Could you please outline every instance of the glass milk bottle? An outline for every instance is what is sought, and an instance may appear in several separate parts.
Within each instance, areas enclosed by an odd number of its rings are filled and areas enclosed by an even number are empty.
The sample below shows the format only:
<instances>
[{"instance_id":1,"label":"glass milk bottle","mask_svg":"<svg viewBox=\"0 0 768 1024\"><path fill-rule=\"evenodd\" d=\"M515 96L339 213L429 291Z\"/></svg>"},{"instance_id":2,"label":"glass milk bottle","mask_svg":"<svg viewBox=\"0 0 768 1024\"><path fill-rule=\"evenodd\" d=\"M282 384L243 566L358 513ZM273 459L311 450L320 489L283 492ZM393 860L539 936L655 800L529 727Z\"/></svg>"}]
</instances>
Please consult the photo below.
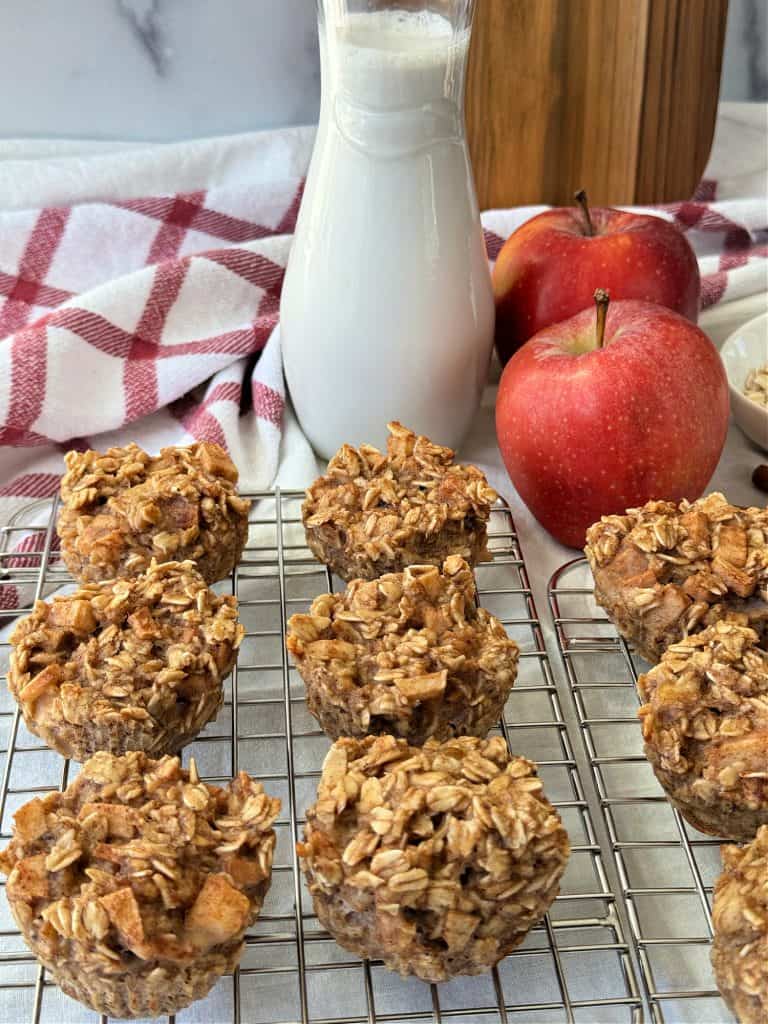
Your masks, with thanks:
<instances>
[{"instance_id":1,"label":"glass milk bottle","mask_svg":"<svg viewBox=\"0 0 768 1024\"><path fill-rule=\"evenodd\" d=\"M318 0L323 97L318 133L282 293L281 332L286 379L300 424L318 454L329 457L343 442L384 444L387 421L395 419L439 443L457 446L478 407L489 364L494 326L494 300L464 127L464 88L474 0Z\"/></svg>"}]
</instances>

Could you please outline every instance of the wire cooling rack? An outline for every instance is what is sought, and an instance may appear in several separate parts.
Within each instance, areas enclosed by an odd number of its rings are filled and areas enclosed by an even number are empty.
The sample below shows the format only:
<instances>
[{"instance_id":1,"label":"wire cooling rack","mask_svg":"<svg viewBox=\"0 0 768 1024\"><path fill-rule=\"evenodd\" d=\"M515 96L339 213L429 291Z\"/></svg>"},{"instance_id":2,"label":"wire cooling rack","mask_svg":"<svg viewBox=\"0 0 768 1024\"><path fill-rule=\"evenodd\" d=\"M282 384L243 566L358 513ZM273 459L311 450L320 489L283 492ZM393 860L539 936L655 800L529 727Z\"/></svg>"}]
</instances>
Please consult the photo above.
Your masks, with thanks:
<instances>
[{"instance_id":1,"label":"wire cooling rack","mask_svg":"<svg viewBox=\"0 0 768 1024\"><path fill-rule=\"evenodd\" d=\"M549 598L559 648L573 696L587 754L617 868L643 984L654 1022L672 1024L721 1024L732 1019L716 989L709 958L712 933L711 902L713 885L720 871L719 840L708 838L691 827L668 803L645 758L637 711L639 704L636 685L639 672L647 670L647 664L635 655L594 602L592 576L584 558L571 561L554 574L549 584Z\"/></svg>"},{"instance_id":2,"label":"wire cooling rack","mask_svg":"<svg viewBox=\"0 0 768 1024\"><path fill-rule=\"evenodd\" d=\"M643 1018L642 1001L590 812L587 794L578 770L560 696L548 660L526 570L509 510L502 506L492 512L490 531L494 561L477 569L480 602L499 617L522 649L519 677L500 726L512 750L538 760L546 792L559 809L571 837L573 851L559 897L542 924L491 975L458 979L437 987L393 975L378 961L361 961L339 947L319 926L299 874L294 845L303 825L305 807L314 800L321 763L329 744L305 708L302 683L285 656L284 639L286 617L307 607L312 598L338 584L306 549L300 519L301 493L273 492L248 495L254 501L249 543L237 571L220 588L237 593L246 635L220 716L183 755L193 755L208 781L222 781L244 768L282 800L272 888L248 940L240 969L219 983L209 997L177 1015L177 1024L370 1024L449 1021L542 1024L638 1024ZM0 534L0 584L8 606L19 595L14 615L26 612L34 599L73 584L56 555L56 502L45 500L25 509ZM3 899L0 903L0 1020L1 1024L107 1022L61 994L26 950ZM13 811L34 794L65 786L77 771L27 733L4 687L0 703L0 737L3 757L0 805L2 837L8 839ZM7 628L0 636L0 670L5 670L8 655Z\"/></svg>"}]
</instances>

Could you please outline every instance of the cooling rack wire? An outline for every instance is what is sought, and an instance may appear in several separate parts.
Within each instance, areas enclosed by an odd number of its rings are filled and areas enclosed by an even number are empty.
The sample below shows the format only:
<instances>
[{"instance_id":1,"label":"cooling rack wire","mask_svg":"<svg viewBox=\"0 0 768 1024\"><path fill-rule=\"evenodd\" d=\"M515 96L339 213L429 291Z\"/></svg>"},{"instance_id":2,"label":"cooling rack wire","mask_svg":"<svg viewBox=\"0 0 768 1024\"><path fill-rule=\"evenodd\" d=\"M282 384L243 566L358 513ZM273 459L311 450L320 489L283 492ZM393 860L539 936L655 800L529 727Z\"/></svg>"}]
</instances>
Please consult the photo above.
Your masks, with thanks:
<instances>
[{"instance_id":1,"label":"cooling rack wire","mask_svg":"<svg viewBox=\"0 0 768 1024\"><path fill-rule=\"evenodd\" d=\"M206 780L222 782L243 768L283 800L272 887L260 917L249 934L240 968L217 985L209 997L175 1016L176 1024L404 1024L411 1021L518 1024L638 1024L646 1018L629 942L610 849L600 849L604 811L626 895L631 932L640 952L641 973L658 1021L666 998L652 958L663 950L640 906L648 891L648 879L633 875L632 854L681 854L688 884L650 890L665 899L689 899L702 910L701 935L670 938L671 949L685 941L706 953L706 911L711 875L700 863L699 853L715 852L707 842L690 842L672 817L668 836L647 838L619 813L662 803L657 797L614 798L604 775L611 757L616 767L640 771L639 758L594 752L591 762L599 803L583 755L569 693L558 686L548 658L527 571L509 508L501 505L492 511L489 534L494 560L476 570L481 603L499 617L522 650L519 677L499 726L512 751L536 759L548 795L558 808L571 837L573 851L559 897L541 925L491 975L457 979L438 987L397 977L375 961L362 961L340 948L318 925L299 873L294 847L303 825L305 807L314 799L321 763L329 744L306 709L301 681L287 660L283 643L286 618L337 583L306 549L300 519L300 492L254 492L249 543L234 576L218 586L238 595L246 636L218 718L184 754L185 764L192 754ZM0 586L20 599L0 631L0 671L7 669L9 617L27 612L35 599L73 586L57 554L55 498L26 506L0 534ZM25 948L4 900L0 900L0 1024L107 1024L61 994ZM5 687L0 692L0 831L7 842L13 812L32 796L65 786L78 771L28 734ZM623 673L604 685L574 671L575 649L565 630L572 624L560 612L568 578L560 576L552 592L559 637L588 747L595 742L592 695L626 705L606 721L624 724L633 715L631 659L614 637L577 644L580 655L592 649L612 655ZM685 993L702 1007L707 993Z\"/></svg>"},{"instance_id":2,"label":"cooling rack wire","mask_svg":"<svg viewBox=\"0 0 768 1024\"><path fill-rule=\"evenodd\" d=\"M574 703L602 819L618 877L620 903L626 908L630 939L653 1024L721 1024L732 1019L715 986L709 959L712 933L711 905L713 884L721 870L720 841L696 831L669 805L645 758L638 717L637 677L648 665L635 655L594 602L591 573L585 559L579 558L561 567L550 580L548 595L559 650Z\"/></svg>"}]
</instances>

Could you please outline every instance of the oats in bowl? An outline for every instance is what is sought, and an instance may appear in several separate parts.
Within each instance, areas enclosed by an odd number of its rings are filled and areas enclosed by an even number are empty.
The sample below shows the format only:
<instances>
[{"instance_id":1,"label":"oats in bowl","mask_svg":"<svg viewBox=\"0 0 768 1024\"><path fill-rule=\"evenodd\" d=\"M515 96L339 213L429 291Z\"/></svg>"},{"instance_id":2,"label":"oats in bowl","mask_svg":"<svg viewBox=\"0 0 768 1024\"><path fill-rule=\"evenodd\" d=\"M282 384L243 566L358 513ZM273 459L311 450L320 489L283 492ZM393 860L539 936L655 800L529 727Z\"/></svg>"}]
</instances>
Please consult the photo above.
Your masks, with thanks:
<instances>
[{"instance_id":1,"label":"oats in bowl","mask_svg":"<svg viewBox=\"0 0 768 1024\"><path fill-rule=\"evenodd\" d=\"M272 825L281 805L242 771L225 789L201 783L193 761L187 773L175 757L152 760L139 751L118 757L102 752L90 759L67 789L28 802L15 813L12 840L0 856L0 869L8 875L6 893L14 917L28 945L62 990L93 1010L111 1017L152 1017L173 1013L206 995L220 977L238 966L245 932L258 915L270 884L275 835Z\"/></svg>"},{"instance_id":2,"label":"oats in bowl","mask_svg":"<svg viewBox=\"0 0 768 1024\"><path fill-rule=\"evenodd\" d=\"M510 755L503 740L464 737L443 743L430 740L422 747L410 747L406 741L384 736L337 740L325 760L316 803L308 809L304 840L297 849L319 921L343 947L362 957L380 958L389 969L431 982L488 971L521 942L548 909L557 894L571 848L558 814L544 795L533 763Z\"/></svg>"},{"instance_id":3,"label":"oats in bowl","mask_svg":"<svg viewBox=\"0 0 768 1024\"><path fill-rule=\"evenodd\" d=\"M694 502L651 501L622 515L605 516L588 530L585 551L594 576L596 602L603 607L621 635L648 661L656 663L668 646L732 613L741 616L741 622L754 628L763 639L768 639L768 507L739 508L730 504L722 494L715 492Z\"/></svg>"},{"instance_id":4,"label":"oats in bowl","mask_svg":"<svg viewBox=\"0 0 768 1024\"><path fill-rule=\"evenodd\" d=\"M411 566L402 573L386 575L375 581L355 580L340 594L326 594L315 599L308 615L296 614L289 620L287 646L307 687L308 707L329 737L393 734L419 745L431 737L443 740L459 735L485 736L497 722L516 678L519 650L496 618L476 604L475 582L471 569L461 557L451 555L442 566Z\"/></svg>"},{"instance_id":5,"label":"oats in bowl","mask_svg":"<svg viewBox=\"0 0 768 1024\"><path fill-rule=\"evenodd\" d=\"M225 451L216 444L201 442L188 447L164 447L159 456L150 456L135 444L106 451L68 452L65 458L66 470L61 483L62 508L57 525L63 559L73 576L83 583L134 575L144 570L151 561L195 561L203 578L210 584L227 576L238 562L247 538L250 502L236 494L237 470Z\"/></svg>"},{"instance_id":6,"label":"oats in bowl","mask_svg":"<svg viewBox=\"0 0 768 1024\"><path fill-rule=\"evenodd\" d=\"M759 405L768 408L768 363L760 367L750 370L745 381L742 392L746 398Z\"/></svg>"},{"instance_id":7,"label":"oats in bowl","mask_svg":"<svg viewBox=\"0 0 768 1024\"><path fill-rule=\"evenodd\" d=\"M658 665L638 680L639 691L646 702L640 710L646 754L658 779L672 803L694 827L703 832L736 841L750 840L762 824L768 824L768 652L760 648L755 631L724 619L705 630L669 646Z\"/></svg>"},{"instance_id":8,"label":"oats in bowl","mask_svg":"<svg viewBox=\"0 0 768 1024\"><path fill-rule=\"evenodd\" d=\"M394 422L387 425L390 432L386 454L367 444L357 449L345 444L329 463L327 473L310 486L301 511L308 545L316 557L344 580L370 579L417 564L441 565L448 555L458 554L471 565L491 559L487 547L487 527L491 506L497 497L479 468L454 463L454 453Z\"/></svg>"},{"instance_id":9,"label":"oats in bowl","mask_svg":"<svg viewBox=\"0 0 768 1024\"><path fill-rule=\"evenodd\" d=\"M739 427L752 442L764 451L768 451L768 364L765 359L768 354L768 310L746 323L742 324L725 340L720 348L720 355L728 376L731 411L733 418Z\"/></svg>"},{"instance_id":10,"label":"oats in bowl","mask_svg":"<svg viewBox=\"0 0 768 1024\"><path fill-rule=\"evenodd\" d=\"M18 621L10 638L12 649L7 685L20 706L28 729L62 755L82 762L101 749L117 754L139 749L156 756L181 750L217 714L223 699L223 681L232 669L244 631L237 618L237 598L217 595L209 589L192 562L152 563L147 571L132 578L85 585L73 594L36 602L33 612Z\"/></svg>"}]
</instances>

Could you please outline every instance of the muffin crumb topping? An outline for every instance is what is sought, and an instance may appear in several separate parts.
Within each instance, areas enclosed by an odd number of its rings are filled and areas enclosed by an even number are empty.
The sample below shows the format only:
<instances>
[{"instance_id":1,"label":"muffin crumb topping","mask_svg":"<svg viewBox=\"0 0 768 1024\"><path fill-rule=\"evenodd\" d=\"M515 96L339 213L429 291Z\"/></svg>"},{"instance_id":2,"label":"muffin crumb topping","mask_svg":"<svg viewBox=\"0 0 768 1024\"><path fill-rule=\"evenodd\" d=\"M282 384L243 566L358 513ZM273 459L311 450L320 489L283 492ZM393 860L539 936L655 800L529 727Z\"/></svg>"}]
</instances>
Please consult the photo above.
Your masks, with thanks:
<instances>
[{"instance_id":1,"label":"muffin crumb topping","mask_svg":"<svg viewBox=\"0 0 768 1024\"><path fill-rule=\"evenodd\" d=\"M442 744L430 739L421 749L389 736L337 740L326 759L315 805L308 810L305 840L297 847L320 920L341 944L363 955L381 956L388 967L437 982L457 973L478 973L488 969L517 945L554 900L569 853L568 839L556 812L546 799L532 762L510 756L503 739L458 738Z\"/></svg>"},{"instance_id":2,"label":"muffin crumb topping","mask_svg":"<svg viewBox=\"0 0 768 1024\"><path fill-rule=\"evenodd\" d=\"M487 560L485 529L496 494L477 467L453 463L455 453L394 422L390 424L386 454L370 445L344 445L329 463L327 473L309 487L302 511L309 545L320 560L327 561L346 579L378 576L369 563L384 563L386 570L427 561L456 552L472 562ZM338 548L336 566L325 548ZM437 550L441 533L448 546ZM333 536L322 537L323 529ZM345 569L342 556L350 563Z\"/></svg>"},{"instance_id":3,"label":"muffin crumb topping","mask_svg":"<svg viewBox=\"0 0 768 1024\"><path fill-rule=\"evenodd\" d=\"M724 870L715 886L713 910L714 936L712 959L718 986L728 1006L742 1024L761 1024L768 1016L768 826L762 826L753 841L742 847L728 846L722 848Z\"/></svg>"},{"instance_id":4,"label":"muffin crumb topping","mask_svg":"<svg viewBox=\"0 0 768 1024\"><path fill-rule=\"evenodd\" d=\"M18 621L11 636L12 652L7 684L23 710L27 726L62 754L83 760L101 748L119 754L130 748L150 752L170 752L191 739L213 717L222 699L222 680L231 669L244 632L237 618L237 599L233 596L219 596L209 589L192 562L152 562L146 572L135 577L85 585L73 594L37 601L31 614Z\"/></svg>"},{"instance_id":5,"label":"muffin crumb topping","mask_svg":"<svg viewBox=\"0 0 768 1024\"><path fill-rule=\"evenodd\" d=\"M151 560L194 560L207 583L227 576L240 556L247 534L250 502L236 493L238 471L224 450L215 444L201 442L188 447L167 447L157 456L150 456L134 443L102 453L70 451L65 456L66 471L61 482L62 507L57 527L61 539L63 560L76 578L89 581L132 575L147 568Z\"/></svg>"},{"instance_id":6,"label":"muffin crumb topping","mask_svg":"<svg viewBox=\"0 0 768 1024\"><path fill-rule=\"evenodd\" d=\"M442 566L411 566L401 574L390 574L373 581L354 580L342 594L324 594L313 601L309 614L296 614L289 620L287 645L308 686L308 704L333 737L386 731L420 744L432 735L446 739L456 731L487 733L498 716L515 679L519 651L498 620L477 605L473 573L462 557L450 556Z\"/></svg>"},{"instance_id":7,"label":"muffin crumb topping","mask_svg":"<svg viewBox=\"0 0 768 1024\"><path fill-rule=\"evenodd\" d=\"M639 678L639 689L646 702L640 711L647 754L662 784L685 814L690 812L694 825L698 816L705 816L702 824L724 836L749 839L768 815L768 653L759 647L756 632L735 622L724 620L667 648L659 665Z\"/></svg>"},{"instance_id":8,"label":"muffin crumb topping","mask_svg":"<svg viewBox=\"0 0 768 1024\"><path fill-rule=\"evenodd\" d=\"M201 783L194 766L183 772L178 759L169 756L153 762L139 751L119 757L100 752L88 761L67 790L30 801L14 815L13 839L0 856L0 869L8 874L7 891L14 915L29 943L47 966L63 960L106 975L124 973L126 952L144 961L187 963L214 947L241 942L244 931L258 913L269 883L275 838L272 827L280 802L265 795L261 785L242 773L225 789Z\"/></svg>"},{"instance_id":9,"label":"muffin crumb topping","mask_svg":"<svg viewBox=\"0 0 768 1024\"><path fill-rule=\"evenodd\" d=\"M722 494L715 492L693 503L653 501L620 515L605 516L588 530L585 551L594 575L596 597L625 637L633 641L645 657L656 662L667 646L732 614L740 615L742 624L753 626L762 636L768 636L768 508L739 508L729 504Z\"/></svg>"}]
</instances>

